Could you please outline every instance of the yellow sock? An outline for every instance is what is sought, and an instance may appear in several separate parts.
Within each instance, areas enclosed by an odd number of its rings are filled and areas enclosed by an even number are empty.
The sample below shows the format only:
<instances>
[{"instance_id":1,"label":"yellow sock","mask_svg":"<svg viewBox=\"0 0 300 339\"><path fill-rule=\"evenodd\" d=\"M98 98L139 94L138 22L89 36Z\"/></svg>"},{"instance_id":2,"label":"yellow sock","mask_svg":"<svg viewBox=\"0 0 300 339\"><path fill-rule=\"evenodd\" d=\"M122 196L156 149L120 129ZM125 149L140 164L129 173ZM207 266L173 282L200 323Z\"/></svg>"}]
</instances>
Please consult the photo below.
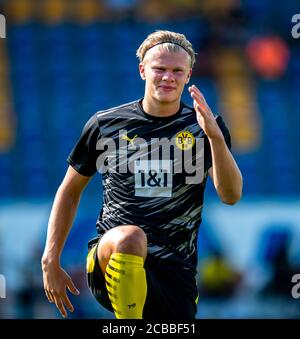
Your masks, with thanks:
<instances>
[{"instance_id":1,"label":"yellow sock","mask_svg":"<svg viewBox=\"0 0 300 339\"><path fill-rule=\"evenodd\" d=\"M111 256L106 268L105 280L108 293L115 315L117 319L142 319L143 309L145 303L147 292L146 274L144 268L144 262L143 257L129 254L119 253L113 253Z\"/></svg>"}]
</instances>

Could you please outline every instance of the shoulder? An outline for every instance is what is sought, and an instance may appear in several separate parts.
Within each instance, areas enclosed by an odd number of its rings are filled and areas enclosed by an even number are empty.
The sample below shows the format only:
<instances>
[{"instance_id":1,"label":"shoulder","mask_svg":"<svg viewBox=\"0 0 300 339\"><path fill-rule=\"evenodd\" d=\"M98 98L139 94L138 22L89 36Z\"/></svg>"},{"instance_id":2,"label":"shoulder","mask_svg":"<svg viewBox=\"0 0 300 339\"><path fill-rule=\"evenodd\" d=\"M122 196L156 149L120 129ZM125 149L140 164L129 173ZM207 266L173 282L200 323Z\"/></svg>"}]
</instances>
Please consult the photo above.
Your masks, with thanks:
<instances>
[{"instance_id":1,"label":"shoulder","mask_svg":"<svg viewBox=\"0 0 300 339\"><path fill-rule=\"evenodd\" d=\"M124 117L126 116L126 112L129 114L135 110L138 100L131 102L114 107L104 110L100 110L93 114L88 120L85 125L83 130L84 132L89 131L96 131L96 130L100 131L102 125L103 126L103 121L111 121L116 118L119 118L120 116Z\"/></svg>"},{"instance_id":2,"label":"shoulder","mask_svg":"<svg viewBox=\"0 0 300 339\"><path fill-rule=\"evenodd\" d=\"M109 118L118 117L120 113L129 113L136 109L137 108L138 100L136 100L131 102L130 102L117 106L105 110L101 110L99 111L95 114L96 116L98 121L104 118Z\"/></svg>"},{"instance_id":3,"label":"shoulder","mask_svg":"<svg viewBox=\"0 0 300 339\"><path fill-rule=\"evenodd\" d=\"M99 132L99 121L98 123L97 113L95 113L88 119L84 126L82 131L82 135L93 134Z\"/></svg>"},{"instance_id":4,"label":"shoulder","mask_svg":"<svg viewBox=\"0 0 300 339\"><path fill-rule=\"evenodd\" d=\"M188 105L185 103L181 102L182 110L182 114L184 115L195 114L195 110L192 106Z\"/></svg>"}]
</instances>

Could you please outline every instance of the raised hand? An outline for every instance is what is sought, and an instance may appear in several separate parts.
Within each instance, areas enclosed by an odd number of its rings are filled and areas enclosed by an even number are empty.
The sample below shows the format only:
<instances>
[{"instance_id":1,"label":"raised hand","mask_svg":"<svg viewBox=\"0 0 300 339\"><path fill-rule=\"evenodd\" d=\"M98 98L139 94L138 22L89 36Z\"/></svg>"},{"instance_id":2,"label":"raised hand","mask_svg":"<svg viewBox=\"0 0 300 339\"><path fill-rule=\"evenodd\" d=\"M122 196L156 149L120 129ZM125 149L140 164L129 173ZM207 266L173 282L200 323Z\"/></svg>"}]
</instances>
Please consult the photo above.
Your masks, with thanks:
<instances>
[{"instance_id":1,"label":"raised hand","mask_svg":"<svg viewBox=\"0 0 300 339\"><path fill-rule=\"evenodd\" d=\"M196 111L197 119L200 126L204 131L208 138L212 139L223 138L223 135L216 121L214 116L203 95L195 85L191 85L188 89L193 100L193 104Z\"/></svg>"}]
</instances>

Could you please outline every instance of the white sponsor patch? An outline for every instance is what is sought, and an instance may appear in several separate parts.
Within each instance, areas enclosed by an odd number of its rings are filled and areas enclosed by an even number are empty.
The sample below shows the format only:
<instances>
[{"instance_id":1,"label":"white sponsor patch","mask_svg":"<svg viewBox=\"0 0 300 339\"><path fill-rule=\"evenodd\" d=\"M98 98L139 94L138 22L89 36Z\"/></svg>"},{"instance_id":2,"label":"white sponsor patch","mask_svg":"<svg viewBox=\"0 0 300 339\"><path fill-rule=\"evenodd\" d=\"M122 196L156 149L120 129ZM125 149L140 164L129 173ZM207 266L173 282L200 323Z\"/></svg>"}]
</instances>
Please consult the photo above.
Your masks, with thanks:
<instances>
[{"instance_id":1,"label":"white sponsor patch","mask_svg":"<svg viewBox=\"0 0 300 339\"><path fill-rule=\"evenodd\" d=\"M135 196L152 197L172 197L172 179L173 169L171 160L136 160L134 168L135 168Z\"/></svg>"}]
</instances>

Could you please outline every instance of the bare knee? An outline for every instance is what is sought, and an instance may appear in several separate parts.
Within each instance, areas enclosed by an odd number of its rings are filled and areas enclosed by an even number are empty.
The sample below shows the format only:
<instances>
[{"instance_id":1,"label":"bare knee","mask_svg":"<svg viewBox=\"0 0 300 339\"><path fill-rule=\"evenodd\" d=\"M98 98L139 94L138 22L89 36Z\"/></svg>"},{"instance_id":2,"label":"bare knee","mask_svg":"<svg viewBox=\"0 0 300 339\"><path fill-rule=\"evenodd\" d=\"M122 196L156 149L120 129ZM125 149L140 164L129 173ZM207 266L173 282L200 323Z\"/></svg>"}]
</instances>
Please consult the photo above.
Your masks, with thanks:
<instances>
[{"instance_id":1,"label":"bare knee","mask_svg":"<svg viewBox=\"0 0 300 339\"><path fill-rule=\"evenodd\" d=\"M147 238L143 230L137 226L133 225L127 225L123 226L118 226L120 232L118 237L116 238L114 252L117 252L137 255L146 258L147 248Z\"/></svg>"},{"instance_id":2,"label":"bare knee","mask_svg":"<svg viewBox=\"0 0 300 339\"><path fill-rule=\"evenodd\" d=\"M98 248L98 253L97 253L101 269L105 273L106 266L112 253L120 253L131 254L141 256L146 260L147 250L147 238L143 230L137 226L133 225L124 225L115 227L106 233L104 235L101 239Z\"/></svg>"}]
</instances>

